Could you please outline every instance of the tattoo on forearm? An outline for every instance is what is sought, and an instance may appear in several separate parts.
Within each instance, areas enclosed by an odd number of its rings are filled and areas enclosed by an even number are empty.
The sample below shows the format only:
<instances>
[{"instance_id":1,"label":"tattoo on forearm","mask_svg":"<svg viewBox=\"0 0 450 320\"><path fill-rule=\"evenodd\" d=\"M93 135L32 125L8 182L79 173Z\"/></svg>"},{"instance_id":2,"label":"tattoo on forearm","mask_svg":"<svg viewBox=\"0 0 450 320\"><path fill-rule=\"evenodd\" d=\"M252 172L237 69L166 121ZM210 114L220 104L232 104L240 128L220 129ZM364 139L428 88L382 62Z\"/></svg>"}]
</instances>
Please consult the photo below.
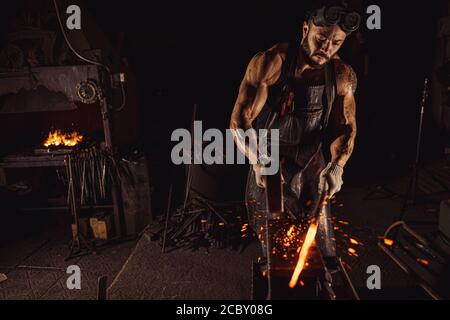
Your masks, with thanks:
<instances>
[{"instance_id":1,"label":"tattoo on forearm","mask_svg":"<svg viewBox=\"0 0 450 320\"><path fill-rule=\"evenodd\" d=\"M355 73L351 67L342 63L336 69L336 73L339 98L337 101L334 124L335 130L335 138L332 144L333 161L337 162L338 164L345 165L353 152L356 135L356 106L353 94L355 92L357 85L357 78Z\"/></svg>"},{"instance_id":2,"label":"tattoo on forearm","mask_svg":"<svg viewBox=\"0 0 450 320\"><path fill-rule=\"evenodd\" d=\"M348 92L349 88L351 90L352 94L355 94L357 87L357 78L356 74L352 68L348 65L341 63L336 69L336 77L341 86L341 91L344 92Z\"/></svg>"},{"instance_id":3,"label":"tattoo on forearm","mask_svg":"<svg viewBox=\"0 0 450 320\"><path fill-rule=\"evenodd\" d=\"M347 128L346 132L337 138L333 143L333 148L334 161L341 165L345 165L351 155L353 151L355 136L354 132L351 128Z\"/></svg>"}]
</instances>

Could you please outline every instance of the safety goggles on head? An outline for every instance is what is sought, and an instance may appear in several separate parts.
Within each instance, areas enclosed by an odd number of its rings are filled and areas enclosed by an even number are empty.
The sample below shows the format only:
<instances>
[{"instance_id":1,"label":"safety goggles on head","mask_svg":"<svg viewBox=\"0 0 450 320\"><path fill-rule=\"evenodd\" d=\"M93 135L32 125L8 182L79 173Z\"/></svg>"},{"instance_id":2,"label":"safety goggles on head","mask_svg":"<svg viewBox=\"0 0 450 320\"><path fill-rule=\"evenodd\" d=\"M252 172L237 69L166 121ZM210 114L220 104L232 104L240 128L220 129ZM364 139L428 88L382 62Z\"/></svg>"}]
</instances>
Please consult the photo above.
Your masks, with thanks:
<instances>
[{"instance_id":1,"label":"safety goggles on head","mask_svg":"<svg viewBox=\"0 0 450 320\"><path fill-rule=\"evenodd\" d=\"M328 26L339 25L346 34L350 34L358 29L360 25L361 19L360 15L356 12L352 12L344 8L337 6L333 6L329 7L323 7L317 10L311 17L315 25L320 26Z\"/></svg>"}]
</instances>

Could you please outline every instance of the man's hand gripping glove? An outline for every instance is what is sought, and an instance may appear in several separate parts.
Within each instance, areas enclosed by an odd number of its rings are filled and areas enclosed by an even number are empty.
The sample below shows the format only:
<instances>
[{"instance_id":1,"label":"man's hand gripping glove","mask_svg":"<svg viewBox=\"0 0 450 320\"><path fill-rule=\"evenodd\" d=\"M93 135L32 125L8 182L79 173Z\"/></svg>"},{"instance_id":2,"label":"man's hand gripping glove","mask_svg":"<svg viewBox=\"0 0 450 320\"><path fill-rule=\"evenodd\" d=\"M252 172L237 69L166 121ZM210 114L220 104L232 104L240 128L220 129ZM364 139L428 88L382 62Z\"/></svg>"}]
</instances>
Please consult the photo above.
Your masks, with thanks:
<instances>
[{"instance_id":1,"label":"man's hand gripping glove","mask_svg":"<svg viewBox=\"0 0 450 320\"><path fill-rule=\"evenodd\" d=\"M320 194L324 193L330 197L332 197L335 193L339 192L343 183L343 179L342 178L344 169L340 166L335 163L330 163L325 167L320 174L319 187L319 192Z\"/></svg>"}]
</instances>

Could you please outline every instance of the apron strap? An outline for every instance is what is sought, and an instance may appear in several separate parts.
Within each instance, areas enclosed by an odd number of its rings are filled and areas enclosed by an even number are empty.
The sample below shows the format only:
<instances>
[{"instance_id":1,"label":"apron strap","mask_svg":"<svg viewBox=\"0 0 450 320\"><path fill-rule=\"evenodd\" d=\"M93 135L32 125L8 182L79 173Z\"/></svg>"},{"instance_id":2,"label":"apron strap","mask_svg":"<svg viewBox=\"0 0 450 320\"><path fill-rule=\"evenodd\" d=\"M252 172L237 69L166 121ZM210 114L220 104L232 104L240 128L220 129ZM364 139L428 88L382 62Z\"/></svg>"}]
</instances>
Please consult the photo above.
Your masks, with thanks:
<instances>
[{"instance_id":1,"label":"apron strap","mask_svg":"<svg viewBox=\"0 0 450 320\"><path fill-rule=\"evenodd\" d=\"M332 60L326 64L325 69L325 84L326 98L327 102L325 105L326 109L323 114L322 121L322 127L324 131L328 124L330 115L336 95L336 81L335 68L334 61Z\"/></svg>"}]
</instances>

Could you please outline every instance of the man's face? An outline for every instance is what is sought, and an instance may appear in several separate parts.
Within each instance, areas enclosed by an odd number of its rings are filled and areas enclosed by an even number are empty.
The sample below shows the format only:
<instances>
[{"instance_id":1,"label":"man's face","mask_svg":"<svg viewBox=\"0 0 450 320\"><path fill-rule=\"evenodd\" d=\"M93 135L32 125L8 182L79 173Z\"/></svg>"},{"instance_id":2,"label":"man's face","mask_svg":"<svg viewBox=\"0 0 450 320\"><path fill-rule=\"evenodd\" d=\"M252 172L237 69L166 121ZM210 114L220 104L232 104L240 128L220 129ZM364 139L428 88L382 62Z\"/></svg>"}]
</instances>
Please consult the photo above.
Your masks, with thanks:
<instances>
[{"instance_id":1,"label":"man's face","mask_svg":"<svg viewBox=\"0 0 450 320\"><path fill-rule=\"evenodd\" d=\"M303 32L302 47L307 59L307 63L314 68L319 68L323 66L338 52L346 38L346 34L338 25L322 27L317 26L312 23L305 22L303 26Z\"/></svg>"}]
</instances>

